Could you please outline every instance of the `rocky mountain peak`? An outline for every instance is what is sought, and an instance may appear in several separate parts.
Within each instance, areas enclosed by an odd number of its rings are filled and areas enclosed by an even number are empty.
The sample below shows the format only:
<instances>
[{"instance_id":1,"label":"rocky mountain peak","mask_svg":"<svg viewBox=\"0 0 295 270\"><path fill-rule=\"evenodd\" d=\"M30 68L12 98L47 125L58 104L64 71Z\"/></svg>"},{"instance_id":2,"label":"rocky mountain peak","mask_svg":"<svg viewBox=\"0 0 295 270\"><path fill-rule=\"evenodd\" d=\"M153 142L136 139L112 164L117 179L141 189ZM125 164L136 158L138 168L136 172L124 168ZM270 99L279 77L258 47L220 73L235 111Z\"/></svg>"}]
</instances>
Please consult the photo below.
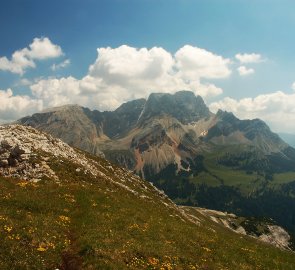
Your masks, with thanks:
<instances>
[{"instance_id":1,"label":"rocky mountain peak","mask_svg":"<svg viewBox=\"0 0 295 270\"><path fill-rule=\"evenodd\" d=\"M59 112L64 112L82 110L82 107L77 104L69 104L65 105L51 108L44 109L41 113Z\"/></svg>"},{"instance_id":2,"label":"rocky mountain peak","mask_svg":"<svg viewBox=\"0 0 295 270\"><path fill-rule=\"evenodd\" d=\"M231 123L234 123L240 120L231 112L225 111L224 111L220 109L219 109L216 114L216 118L219 120L224 121Z\"/></svg>"},{"instance_id":3,"label":"rocky mountain peak","mask_svg":"<svg viewBox=\"0 0 295 270\"><path fill-rule=\"evenodd\" d=\"M174 95L166 93L152 93L145 104L142 114L141 114L139 122L143 122L153 117L156 117L166 115L173 117L180 121L181 123L186 124L197 121L210 116L210 112L208 108L205 104L202 98L199 96L196 97L193 92L189 91L178 91Z\"/></svg>"},{"instance_id":4,"label":"rocky mountain peak","mask_svg":"<svg viewBox=\"0 0 295 270\"><path fill-rule=\"evenodd\" d=\"M146 101L146 99L142 98L143 99L138 99L134 100L124 103L115 110L116 113L133 113L135 109L135 111L140 110L140 112L143 108Z\"/></svg>"}]
</instances>

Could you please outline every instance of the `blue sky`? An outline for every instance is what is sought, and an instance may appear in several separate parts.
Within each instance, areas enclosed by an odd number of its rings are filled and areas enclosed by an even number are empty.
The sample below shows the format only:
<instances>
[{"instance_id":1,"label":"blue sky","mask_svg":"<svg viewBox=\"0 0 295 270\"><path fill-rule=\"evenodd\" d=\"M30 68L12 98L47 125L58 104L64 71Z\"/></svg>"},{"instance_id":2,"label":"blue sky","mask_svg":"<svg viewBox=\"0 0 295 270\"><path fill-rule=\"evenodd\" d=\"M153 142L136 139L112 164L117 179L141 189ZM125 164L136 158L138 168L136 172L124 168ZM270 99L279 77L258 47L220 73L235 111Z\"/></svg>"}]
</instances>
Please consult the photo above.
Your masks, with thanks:
<instances>
[{"instance_id":1,"label":"blue sky","mask_svg":"<svg viewBox=\"0 0 295 270\"><path fill-rule=\"evenodd\" d=\"M295 122L293 105L295 101L294 91L292 85L295 80L295 56L294 51L295 1L231 0L110 0L63 0L55 1L19 0L2 0L0 6L0 60L0 104L0 120L7 121L52 106L61 105L65 103L79 103L84 106L101 109L113 109L121 103L130 99L148 95L151 91L164 92L174 92L178 87L185 87L202 96L213 111L219 108L230 110L242 118L262 118L276 131L295 133L295 125L282 123L281 119ZM29 62L18 69L12 61L12 55L19 50ZM142 76L151 70L157 70L157 65L162 67L157 74ZM36 49L46 45L48 50L43 56ZM120 69L123 64L126 65L126 74ZM98 53L97 48L109 48ZM151 51L154 47L163 49ZM148 51L140 51L144 47ZM9 70L5 65L11 65ZM143 69L141 73L134 72Z\"/></svg>"}]
</instances>

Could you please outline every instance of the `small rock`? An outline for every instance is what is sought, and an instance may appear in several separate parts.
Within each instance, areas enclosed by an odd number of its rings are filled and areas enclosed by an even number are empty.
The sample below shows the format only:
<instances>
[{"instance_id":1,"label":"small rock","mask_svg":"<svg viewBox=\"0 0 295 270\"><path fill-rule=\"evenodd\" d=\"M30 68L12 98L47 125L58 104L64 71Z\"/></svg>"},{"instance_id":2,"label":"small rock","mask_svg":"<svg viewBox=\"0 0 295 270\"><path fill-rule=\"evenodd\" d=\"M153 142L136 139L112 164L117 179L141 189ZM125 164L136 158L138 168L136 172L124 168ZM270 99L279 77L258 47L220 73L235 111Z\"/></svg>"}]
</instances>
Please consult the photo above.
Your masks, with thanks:
<instances>
[{"instance_id":1,"label":"small rock","mask_svg":"<svg viewBox=\"0 0 295 270\"><path fill-rule=\"evenodd\" d=\"M29 160L29 155L27 154L22 154L21 153L20 158L22 161L26 161Z\"/></svg>"},{"instance_id":2,"label":"small rock","mask_svg":"<svg viewBox=\"0 0 295 270\"><path fill-rule=\"evenodd\" d=\"M14 146L10 144L7 140L3 140L2 142L1 140L1 148L8 150L12 148Z\"/></svg>"},{"instance_id":3,"label":"small rock","mask_svg":"<svg viewBox=\"0 0 295 270\"><path fill-rule=\"evenodd\" d=\"M18 160L13 157L10 156L8 160L9 164L9 166L14 167L16 167L18 164L19 163Z\"/></svg>"},{"instance_id":4,"label":"small rock","mask_svg":"<svg viewBox=\"0 0 295 270\"><path fill-rule=\"evenodd\" d=\"M0 160L0 167L6 167L10 164L9 163L7 159L2 159L4 160Z\"/></svg>"},{"instance_id":5,"label":"small rock","mask_svg":"<svg viewBox=\"0 0 295 270\"><path fill-rule=\"evenodd\" d=\"M30 180L31 182L36 183L42 180L40 179L34 178Z\"/></svg>"}]
</instances>

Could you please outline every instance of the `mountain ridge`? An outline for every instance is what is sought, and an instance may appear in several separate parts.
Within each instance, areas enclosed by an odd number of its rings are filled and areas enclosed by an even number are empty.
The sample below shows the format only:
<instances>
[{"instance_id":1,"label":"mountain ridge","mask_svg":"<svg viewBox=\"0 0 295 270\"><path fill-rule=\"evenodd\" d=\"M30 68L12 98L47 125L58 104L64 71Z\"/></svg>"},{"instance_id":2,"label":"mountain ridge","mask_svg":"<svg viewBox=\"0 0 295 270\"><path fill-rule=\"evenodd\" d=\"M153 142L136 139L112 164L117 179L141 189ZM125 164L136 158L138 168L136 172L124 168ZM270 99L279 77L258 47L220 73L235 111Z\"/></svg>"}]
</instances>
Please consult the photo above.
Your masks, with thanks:
<instances>
[{"instance_id":1,"label":"mountain ridge","mask_svg":"<svg viewBox=\"0 0 295 270\"><path fill-rule=\"evenodd\" d=\"M80 136L80 144L73 139L65 138L65 134L53 134L57 137L61 138L69 144L95 154L98 146L95 139L102 140L115 140L127 136L129 132L136 128L142 128L144 124L152 124L154 119L168 118L175 119L182 125L187 126L196 133L197 137L207 137L208 142L211 137L226 136L236 131L245 131L245 139L253 140L257 134L265 131L263 135L267 135L272 136L271 140L276 140L275 144L280 144L285 147L287 146L278 136L273 134L265 123L261 119L245 120L240 120L231 113L219 110L216 114L211 113L200 96L195 96L191 91L179 91L174 94L160 93L152 93L147 100L143 99L138 99L124 103L115 110L100 112L96 110L92 111L77 105L67 105L50 109L18 120L17 123L28 125L44 130L50 133L55 133L51 130L47 130L42 124L45 120L47 127L56 122L61 121L71 126L63 128L73 135L76 133L71 130L72 126L78 127L83 125L83 129L91 129L85 132L89 134L89 141L93 144L91 149L88 142L83 145L83 137L86 134ZM196 122L203 122L204 127L202 131L198 130ZM54 114L53 119L44 119L42 116L46 117L48 113ZM72 123L77 120L81 123ZM278 152L279 148L272 152ZM67 112L64 116L62 112ZM215 132L211 128L215 127ZM211 134L208 135L209 129ZM272 151L271 146L269 151Z\"/></svg>"}]
</instances>

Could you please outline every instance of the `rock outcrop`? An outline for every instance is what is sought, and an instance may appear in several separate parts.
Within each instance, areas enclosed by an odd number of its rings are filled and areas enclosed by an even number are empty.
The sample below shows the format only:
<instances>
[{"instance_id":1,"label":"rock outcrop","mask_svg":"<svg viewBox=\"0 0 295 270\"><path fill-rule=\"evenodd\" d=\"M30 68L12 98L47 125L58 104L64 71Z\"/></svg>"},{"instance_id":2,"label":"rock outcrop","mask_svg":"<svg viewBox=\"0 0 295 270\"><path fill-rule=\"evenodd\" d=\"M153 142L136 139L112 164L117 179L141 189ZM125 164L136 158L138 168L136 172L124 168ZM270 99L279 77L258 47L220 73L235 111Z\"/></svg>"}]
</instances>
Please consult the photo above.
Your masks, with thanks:
<instances>
[{"instance_id":1,"label":"rock outcrop","mask_svg":"<svg viewBox=\"0 0 295 270\"><path fill-rule=\"evenodd\" d=\"M45 178L53 179L57 181L60 180L50 166L49 159L52 158L58 159L58 162L63 162L63 159L68 160L80 166L83 172L95 175L101 174L96 167L88 160L84 154L80 153L61 140L53 137L51 135L38 131L32 127L19 125L9 125L7 126L0 126L0 175L2 176L18 178L30 181L39 181Z\"/></svg>"},{"instance_id":2,"label":"rock outcrop","mask_svg":"<svg viewBox=\"0 0 295 270\"><path fill-rule=\"evenodd\" d=\"M283 227L270 223L270 221L260 221L253 219L242 218L230 213L213 210L206 209L202 208L195 208L197 211L206 217L209 217L212 221L221 225L239 234L246 235L253 237L259 240L275 246L279 248L287 250L291 250L291 237L287 231Z\"/></svg>"}]
</instances>

